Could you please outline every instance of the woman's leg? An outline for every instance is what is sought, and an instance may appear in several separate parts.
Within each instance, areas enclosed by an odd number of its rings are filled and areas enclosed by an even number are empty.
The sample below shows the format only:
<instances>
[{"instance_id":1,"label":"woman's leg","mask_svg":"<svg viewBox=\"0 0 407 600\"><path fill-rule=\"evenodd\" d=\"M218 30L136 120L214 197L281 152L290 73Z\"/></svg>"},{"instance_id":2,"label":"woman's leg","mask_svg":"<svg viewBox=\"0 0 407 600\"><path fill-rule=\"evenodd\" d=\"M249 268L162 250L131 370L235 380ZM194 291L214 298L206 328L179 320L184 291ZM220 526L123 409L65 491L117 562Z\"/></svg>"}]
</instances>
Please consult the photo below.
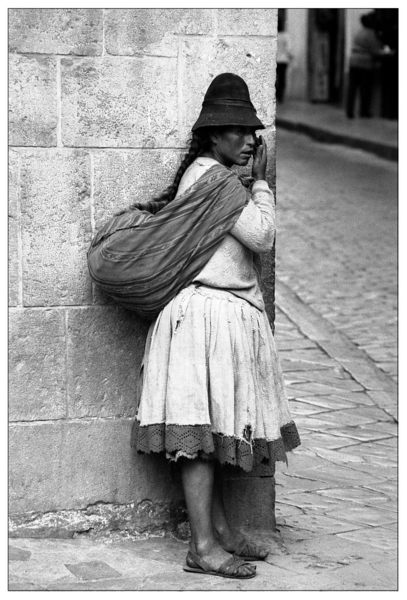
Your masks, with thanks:
<instances>
[{"instance_id":1,"label":"woman's leg","mask_svg":"<svg viewBox=\"0 0 407 600\"><path fill-rule=\"evenodd\" d=\"M212 521L214 530L217 537L221 539L223 548L229 551L233 551L233 534L226 516L223 498L222 483L222 478L220 469L215 466L214 480L214 484L212 498Z\"/></svg>"},{"instance_id":2,"label":"woman's leg","mask_svg":"<svg viewBox=\"0 0 407 600\"><path fill-rule=\"evenodd\" d=\"M362 73L360 87L360 117L371 117L371 103L373 87L374 77L373 71L368 70L364 70Z\"/></svg>"},{"instance_id":3,"label":"woman's leg","mask_svg":"<svg viewBox=\"0 0 407 600\"><path fill-rule=\"evenodd\" d=\"M268 555L268 549L262 544L247 540L239 531L231 527L227 519L223 498L222 486L222 474L220 468L215 467L215 473L212 500L212 520L215 533L222 547L229 552L233 552L238 548L240 543L244 540L250 544L249 554L252 556L255 555L260 560L264 558Z\"/></svg>"},{"instance_id":4,"label":"woman's leg","mask_svg":"<svg viewBox=\"0 0 407 600\"><path fill-rule=\"evenodd\" d=\"M191 530L191 543L193 551L208 563L212 569L216 569L226 560L230 558L230 554L223 549L215 537L212 522L212 498L214 483L214 462L198 460L184 460L182 466L182 481ZM254 572L254 567L250 565L244 565L239 568L239 574L249 574Z\"/></svg>"}]
</instances>

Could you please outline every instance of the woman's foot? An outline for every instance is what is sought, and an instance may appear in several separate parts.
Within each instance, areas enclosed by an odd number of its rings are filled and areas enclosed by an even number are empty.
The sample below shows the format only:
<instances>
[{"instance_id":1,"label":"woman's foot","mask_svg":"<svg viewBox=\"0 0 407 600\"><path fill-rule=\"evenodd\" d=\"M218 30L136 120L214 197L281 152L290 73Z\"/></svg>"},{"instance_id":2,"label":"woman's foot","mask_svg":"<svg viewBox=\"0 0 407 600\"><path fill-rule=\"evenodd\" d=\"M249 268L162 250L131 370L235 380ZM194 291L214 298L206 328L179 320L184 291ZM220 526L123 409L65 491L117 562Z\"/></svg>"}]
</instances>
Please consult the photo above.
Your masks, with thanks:
<instances>
[{"instance_id":1,"label":"woman's foot","mask_svg":"<svg viewBox=\"0 0 407 600\"><path fill-rule=\"evenodd\" d=\"M212 543L198 544L193 544L192 541L190 545L193 553L197 555L201 559L209 566L211 570L216 571L227 561L230 561L231 556L229 552L222 548L222 546L216 542ZM253 576L256 570L254 565L242 564L236 568L236 577L246 577Z\"/></svg>"},{"instance_id":2,"label":"woman's foot","mask_svg":"<svg viewBox=\"0 0 407 600\"><path fill-rule=\"evenodd\" d=\"M263 560L268 556L269 552L265 545L254 541L248 538L239 532L230 528L221 531L217 531L217 538L222 548L228 552L233 553L246 560Z\"/></svg>"}]
</instances>

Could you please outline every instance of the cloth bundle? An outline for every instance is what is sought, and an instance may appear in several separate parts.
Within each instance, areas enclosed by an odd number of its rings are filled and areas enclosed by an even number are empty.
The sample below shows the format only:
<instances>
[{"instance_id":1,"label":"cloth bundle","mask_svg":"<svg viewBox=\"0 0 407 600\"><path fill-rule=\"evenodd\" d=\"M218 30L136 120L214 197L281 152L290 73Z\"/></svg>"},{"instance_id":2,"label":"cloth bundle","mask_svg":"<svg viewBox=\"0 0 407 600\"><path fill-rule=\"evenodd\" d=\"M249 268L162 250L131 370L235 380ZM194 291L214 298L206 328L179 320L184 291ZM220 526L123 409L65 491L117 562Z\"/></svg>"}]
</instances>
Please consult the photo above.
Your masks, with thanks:
<instances>
[{"instance_id":1,"label":"cloth bundle","mask_svg":"<svg viewBox=\"0 0 407 600\"><path fill-rule=\"evenodd\" d=\"M146 319L154 319L162 309L180 290L189 285L209 260L227 233L232 229L248 199L248 193L235 172L220 164L212 167L188 190L170 202L151 201L145 204L137 203L127 210L115 216L99 230L92 242L88 252L88 266L91 277L101 289L121 305Z\"/></svg>"}]
</instances>

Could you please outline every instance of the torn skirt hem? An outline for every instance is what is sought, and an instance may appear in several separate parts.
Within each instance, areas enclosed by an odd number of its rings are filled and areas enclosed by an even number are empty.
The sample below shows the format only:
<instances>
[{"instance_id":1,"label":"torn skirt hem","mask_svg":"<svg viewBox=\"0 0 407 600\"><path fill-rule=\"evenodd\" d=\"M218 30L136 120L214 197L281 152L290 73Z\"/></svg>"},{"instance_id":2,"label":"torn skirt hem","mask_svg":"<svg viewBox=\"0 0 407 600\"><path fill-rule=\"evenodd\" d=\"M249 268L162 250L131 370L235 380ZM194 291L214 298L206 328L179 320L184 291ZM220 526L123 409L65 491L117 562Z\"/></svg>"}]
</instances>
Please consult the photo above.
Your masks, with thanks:
<instances>
[{"instance_id":1,"label":"torn skirt hem","mask_svg":"<svg viewBox=\"0 0 407 600\"><path fill-rule=\"evenodd\" d=\"M212 431L211 425L180 425L159 423L141 426L137 418L133 425L131 443L141 454L164 453L168 460L176 462L181 456L190 459L200 458L209 459L215 459L222 464L228 464L239 467L246 471L250 471L259 464L271 464L277 461L287 462L286 452L291 450L300 445L300 438L295 423L291 421L280 428L281 437L271 441L264 438L254 438L251 443L233 436L228 436Z\"/></svg>"}]
</instances>

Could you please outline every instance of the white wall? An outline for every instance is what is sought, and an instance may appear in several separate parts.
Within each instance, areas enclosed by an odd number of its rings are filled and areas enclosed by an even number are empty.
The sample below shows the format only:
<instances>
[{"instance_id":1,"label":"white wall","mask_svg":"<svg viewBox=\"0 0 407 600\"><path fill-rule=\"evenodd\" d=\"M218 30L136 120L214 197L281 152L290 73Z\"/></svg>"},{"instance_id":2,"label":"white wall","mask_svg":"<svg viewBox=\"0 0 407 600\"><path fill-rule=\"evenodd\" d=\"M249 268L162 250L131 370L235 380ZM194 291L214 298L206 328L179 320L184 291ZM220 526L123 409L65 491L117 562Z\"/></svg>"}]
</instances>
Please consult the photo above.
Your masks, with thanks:
<instances>
[{"instance_id":1,"label":"white wall","mask_svg":"<svg viewBox=\"0 0 407 600\"><path fill-rule=\"evenodd\" d=\"M286 29L290 36L294 57L289 68L287 76L287 86L286 97L292 99L307 100L307 49L308 27L308 9L287 9L286 25Z\"/></svg>"}]
</instances>

